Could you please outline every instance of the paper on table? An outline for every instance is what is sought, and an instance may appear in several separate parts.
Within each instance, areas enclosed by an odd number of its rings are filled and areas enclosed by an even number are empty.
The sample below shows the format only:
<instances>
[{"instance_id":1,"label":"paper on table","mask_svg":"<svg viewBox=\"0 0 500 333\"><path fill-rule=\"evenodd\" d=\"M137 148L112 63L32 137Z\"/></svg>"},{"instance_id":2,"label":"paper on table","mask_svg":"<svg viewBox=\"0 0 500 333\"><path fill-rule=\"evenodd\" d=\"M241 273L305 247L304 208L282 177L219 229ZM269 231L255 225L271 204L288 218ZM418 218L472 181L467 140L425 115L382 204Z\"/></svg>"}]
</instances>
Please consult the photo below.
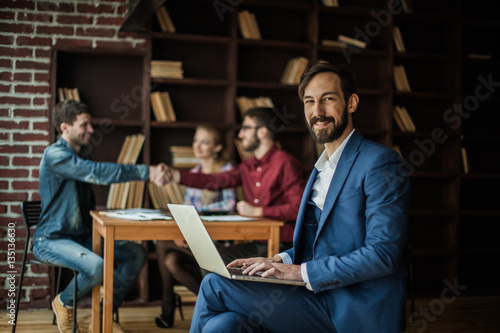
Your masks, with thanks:
<instances>
[{"instance_id":1,"label":"paper on table","mask_svg":"<svg viewBox=\"0 0 500 333\"><path fill-rule=\"evenodd\" d=\"M173 219L170 214L168 214L161 210L157 210L144 208L131 208L133 209L114 210L102 211L99 213L110 217L123 219L130 220L137 220L141 221L150 220L171 220Z\"/></svg>"},{"instance_id":2,"label":"paper on table","mask_svg":"<svg viewBox=\"0 0 500 333\"><path fill-rule=\"evenodd\" d=\"M256 220L256 218L246 217L238 215L214 215L212 216L200 216L200 218L204 221L210 222L211 221L252 221Z\"/></svg>"}]
</instances>

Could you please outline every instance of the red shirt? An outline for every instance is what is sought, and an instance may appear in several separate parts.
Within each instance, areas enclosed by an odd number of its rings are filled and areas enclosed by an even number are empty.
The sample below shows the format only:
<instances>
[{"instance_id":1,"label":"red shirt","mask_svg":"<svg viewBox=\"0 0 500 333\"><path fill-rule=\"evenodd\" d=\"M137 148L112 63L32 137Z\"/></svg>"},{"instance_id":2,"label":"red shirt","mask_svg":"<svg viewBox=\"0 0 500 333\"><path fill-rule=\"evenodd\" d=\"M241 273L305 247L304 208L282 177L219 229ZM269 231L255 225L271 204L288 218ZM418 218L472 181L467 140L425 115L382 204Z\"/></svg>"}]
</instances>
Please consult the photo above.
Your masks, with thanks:
<instances>
[{"instance_id":1,"label":"red shirt","mask_svg":"<svg viewBox=\"0 0 500 333\"><path fill-rule=\"evenodd\" d=\"M304 170L300 162L294 156L274 146L259 160L254 157L246 159L235 169L225 172L214 174L190 173L186 171L181 171L180 183L189 187L201 188L213 190L242 186L247 200L251 205L263 207L263 216L274 219L281 220L286 222L280 231L280 241L287 242L292 242L295 222L304 188Z\"/></svg>"}]
</instances>

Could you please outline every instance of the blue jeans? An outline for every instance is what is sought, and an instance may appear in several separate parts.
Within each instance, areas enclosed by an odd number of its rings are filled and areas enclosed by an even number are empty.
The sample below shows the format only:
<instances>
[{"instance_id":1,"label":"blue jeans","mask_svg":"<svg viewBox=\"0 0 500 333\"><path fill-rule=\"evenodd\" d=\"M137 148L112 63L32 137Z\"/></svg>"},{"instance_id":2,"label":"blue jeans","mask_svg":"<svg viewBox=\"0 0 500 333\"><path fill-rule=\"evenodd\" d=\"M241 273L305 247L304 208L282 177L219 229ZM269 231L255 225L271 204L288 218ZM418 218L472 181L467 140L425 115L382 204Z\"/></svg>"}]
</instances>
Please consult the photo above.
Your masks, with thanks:
<instances>
[{"instance_id":1,"label":"blue jeans","mask_svg":"<svg viewBox=\"0 0 500 333\"><path fill-rule=\"evenodd\" d=\"M310 332L337 332L330 316L328 305L325 298L321 293L315 294L304 287L290 286L268 283L230 280L213 273L206 276L202 282L194 310L190 333L225 333Z\"/></svg>"},{"instance_id":2,"label":"blue jeans","mask_svg":"<svg viewBox=\"0 0 500 333\"><path fill-rule=\"evenodd\" d=\"M34 239L33 244L33 252L36 258L41 261L73 269L78 272L77 279L77 300L80 299L95 286L103 282L103 258L97 255L91 250L92 246L92 238L88 237L82 244L70 239L49 239L42 237ZM114 259L121 264L114 272L113 289L113 309L116 310L122 302L131 284L142 268L147 258L147 254L144 248L139 244L133 242L123 241L115 241L114 250ZM74 278L61 293L60 300L66 305L71 305L73 301L73 292Z\"/></svg>"}]
</instances>

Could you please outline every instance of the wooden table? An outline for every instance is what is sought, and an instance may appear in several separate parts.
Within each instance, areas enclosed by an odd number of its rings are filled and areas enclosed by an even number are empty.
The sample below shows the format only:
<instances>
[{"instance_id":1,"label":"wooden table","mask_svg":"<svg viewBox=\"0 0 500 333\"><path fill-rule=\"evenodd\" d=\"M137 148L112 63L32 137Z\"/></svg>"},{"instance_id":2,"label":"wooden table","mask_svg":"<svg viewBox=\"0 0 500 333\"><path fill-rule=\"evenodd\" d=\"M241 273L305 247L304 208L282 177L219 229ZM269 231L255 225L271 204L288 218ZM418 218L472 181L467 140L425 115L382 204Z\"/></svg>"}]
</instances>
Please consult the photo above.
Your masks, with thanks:
<instances>
[{"instance_id":1,"label":"wooden table","mask_svg":"<svg viewBox=\"0 0 500 333\"><path fill-rule=\"evenodd\" d=\"M104 241L103 303L103 332L111 332L112 322L114 254L114 240L167 240L184 239L175 221L169 220L135 221L113 218L102 215L97 211L90 211L93 221L93 252L101 256L101 235ZM279 229L284 223L280 221L265 219L259 219L255 221L243 222L205 222L206 227L212 239L217 240L268 240L268 256L271 257L279 252ZM100 306L100 285L93 287L92 294L92 318L99 318ZM93 320L92 332L99 332L99 320Z\"/></svg>"}]
</instances>

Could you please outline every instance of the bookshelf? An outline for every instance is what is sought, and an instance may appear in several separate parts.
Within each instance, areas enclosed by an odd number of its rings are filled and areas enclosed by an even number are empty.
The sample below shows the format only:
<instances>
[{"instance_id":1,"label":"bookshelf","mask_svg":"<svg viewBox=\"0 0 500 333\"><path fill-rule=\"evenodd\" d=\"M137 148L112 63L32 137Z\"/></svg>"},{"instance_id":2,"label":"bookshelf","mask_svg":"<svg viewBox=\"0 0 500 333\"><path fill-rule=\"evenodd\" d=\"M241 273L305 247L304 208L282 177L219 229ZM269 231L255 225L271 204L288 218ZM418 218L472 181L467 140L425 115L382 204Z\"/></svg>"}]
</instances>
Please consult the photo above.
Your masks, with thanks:
<instances>
[{"instance_id":1,"label":"bookshelf","mask_svg":"<svg viewBox=\"0 0 500 333\"><path fill-rule=\"evenodd\" d=\"M413 13L402 12L394 15L373 34L363 49L323 45L322 40L337 40L339 34L355 38L357 28L365 31L377 21L373 15L387 10L387 1L357 0L338 7L325 6L322 1L279 0L273 1L248 0L219 16L210 0L169 0L165 4L176 32L163 32L154 14L146 27L148 49L144 52L81 50L55 50L53 58L52 105L55 105L56 87L78 87L82 101L88 103L93 111L93 125L97 128L111 122L112 131L104 131L93 156L95 160L116 161L119 149L127 135L142 133L147 137L138 163L172 163L171 146L190 146L197 124L216 121L223 129L230 156L236 161L240 159L234 143L242 120L236 100L240 95L250 98L269 97L276 108L277 117L285 121L276 133L279 144L302 161L307 171L311 171L317 158L316 148L305 125L302 106L297 96L297 86L281 84L280 80L289 58L305 57L312 63L322 60L349 65L357 77L361 103L354 116L356 128L366 137L390 147L398 146L410 166L412 190L408 241L412 245L416 295L439 296L445 278L452 282L457 275L478 288L477 292L491 292L479 277L490 272L490 283L500 279L488 269L500 250L491 233L479 230L498 230L500 211L494 209L494 189L500 185L500 164L487 157L496 152L500 138L496 129L500 99L496 93L481 103L477 112L457 123L460 114L452 107L475 91L478 74L498 76L500 65L496 48L500 24L490 11L477 10L471 1L443 1L438 4L429 0L415 1ZM156 257L152 243L146 243L151 255L131 298L150 303L159 302ZM155 118L149 97L151 92L168 92L175 112L176 121L162 122ZM150 77L150 60L182 61L183 79ZM246 39L241 36L237 13L244 10L254 13L262 39ZM395 105L406 107L416 128L415 132L401 131L393 119ZM399 91L394 88L393 65L403 65L412 91ZM123 93L132 95L138 88L144 88L144 97L129 107L121 98ZM393 29L399 27L406 51L400 53L394 44ZM466 147L471 172L465 176L462 170L461 146ZM109 187L96 187L98 206L104 207ZM468 58L468 53L493 55L491 59ZM153 207L146 190L144 207ZM481 229L476 229L480 219Z\"/></svg>"}]
</instances>

